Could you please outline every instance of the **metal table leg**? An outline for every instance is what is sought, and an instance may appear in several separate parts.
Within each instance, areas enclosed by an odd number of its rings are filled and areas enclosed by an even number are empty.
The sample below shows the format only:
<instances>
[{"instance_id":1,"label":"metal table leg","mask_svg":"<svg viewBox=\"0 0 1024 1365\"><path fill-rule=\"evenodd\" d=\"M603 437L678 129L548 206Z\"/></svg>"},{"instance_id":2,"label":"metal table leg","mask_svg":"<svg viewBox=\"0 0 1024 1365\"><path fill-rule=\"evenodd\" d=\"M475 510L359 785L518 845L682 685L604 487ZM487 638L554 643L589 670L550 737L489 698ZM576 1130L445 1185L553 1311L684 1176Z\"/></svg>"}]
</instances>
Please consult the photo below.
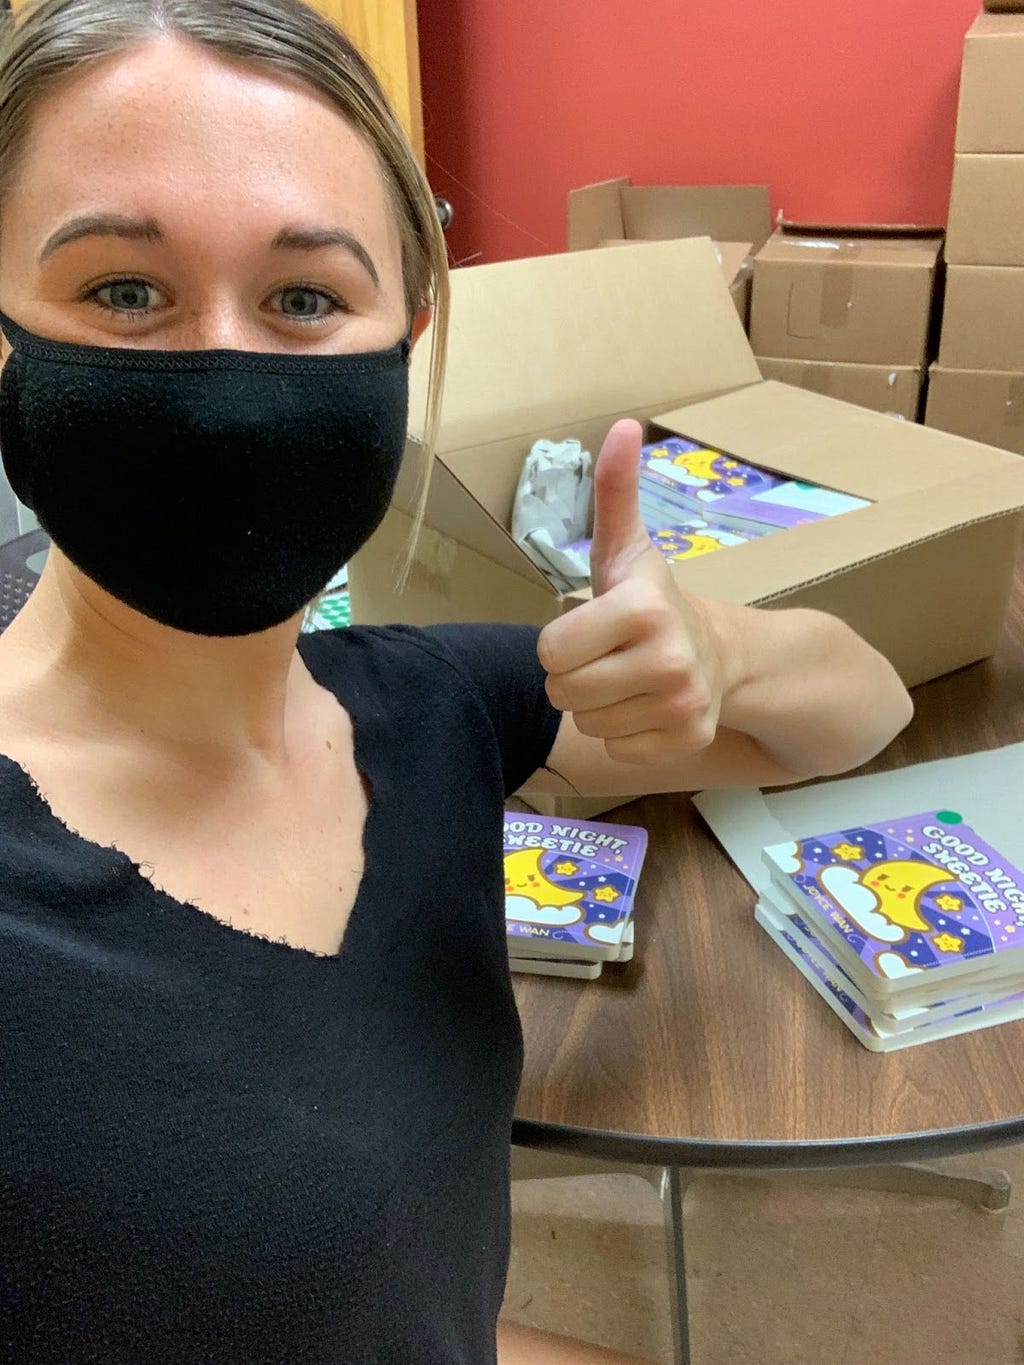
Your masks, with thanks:
<instances>
[{"instance_id":1,"label":"metal table leg","mask_svg":"<svg viewBox=\"0 0 1024 1365\"><path fill-rule=\"evenodd\" d=\"M685 1172L678 1167L664 1167L661 1174L661 1196L664 1210L670 1307L675 1365L691 1365L684 1243L683 1200L685 1185Z\"/></svg>"}]
</instances>

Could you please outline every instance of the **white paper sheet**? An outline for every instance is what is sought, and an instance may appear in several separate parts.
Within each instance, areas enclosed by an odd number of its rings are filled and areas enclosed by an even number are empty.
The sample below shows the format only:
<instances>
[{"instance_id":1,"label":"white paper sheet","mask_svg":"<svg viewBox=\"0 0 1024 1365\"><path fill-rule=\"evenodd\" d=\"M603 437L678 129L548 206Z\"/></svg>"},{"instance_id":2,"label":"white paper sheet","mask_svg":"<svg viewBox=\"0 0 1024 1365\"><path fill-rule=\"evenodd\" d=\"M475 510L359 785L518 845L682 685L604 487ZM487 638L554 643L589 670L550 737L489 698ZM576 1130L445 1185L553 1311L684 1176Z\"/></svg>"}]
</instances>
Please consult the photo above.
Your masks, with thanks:
<instances>
[{"instance_id":1,"label":"white paper sheet","mask_svg":"<svg viewBox=\"0 0 1024 1365\"><path fill-rule=\"evenodd\" d=\"M938 808L956 809L984 838L1020 866L1024 865L1024 742L992 750L920 764L878 774L843 779L768 795L748 790L722 790L699 793L695 805L745 879L760 892L771 880L761 858L761 849L768 844L802 838L856 824L874 823Z\"/></svg>"}]
</instances>

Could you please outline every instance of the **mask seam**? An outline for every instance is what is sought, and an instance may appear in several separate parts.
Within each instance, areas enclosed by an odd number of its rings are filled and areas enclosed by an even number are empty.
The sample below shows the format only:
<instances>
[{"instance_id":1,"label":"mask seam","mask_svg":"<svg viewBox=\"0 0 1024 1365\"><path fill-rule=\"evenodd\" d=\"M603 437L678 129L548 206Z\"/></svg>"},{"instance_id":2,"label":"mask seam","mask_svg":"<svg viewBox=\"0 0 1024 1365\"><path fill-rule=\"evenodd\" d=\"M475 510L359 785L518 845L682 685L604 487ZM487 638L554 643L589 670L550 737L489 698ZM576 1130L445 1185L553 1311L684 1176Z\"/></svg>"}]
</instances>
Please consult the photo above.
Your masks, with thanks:
<instances>
[{"instance_id":1,"label":"mask seam","mask_svg":"<svg viewBox=\"0 0 1024 1365\"><path fill-rule=\"evenodd\" d=\"M207 371L286 373L301 375L318 375L342 362L344 368L357 372L371 373L389 368L397 361L404 361L403 345L371 357L341 354L313 359L267 354L265 359L259 359L261 352L233 359L219 358L212 351L207 357L183 362L171 359L155 360L152 352L128 348L114 356L92 354L86 355L69 354L47 346L20 341L14 344L13 354L53 364L65 364L113 369L139 369L155 373L198 373Z\"/></svg>"}]
</instances>

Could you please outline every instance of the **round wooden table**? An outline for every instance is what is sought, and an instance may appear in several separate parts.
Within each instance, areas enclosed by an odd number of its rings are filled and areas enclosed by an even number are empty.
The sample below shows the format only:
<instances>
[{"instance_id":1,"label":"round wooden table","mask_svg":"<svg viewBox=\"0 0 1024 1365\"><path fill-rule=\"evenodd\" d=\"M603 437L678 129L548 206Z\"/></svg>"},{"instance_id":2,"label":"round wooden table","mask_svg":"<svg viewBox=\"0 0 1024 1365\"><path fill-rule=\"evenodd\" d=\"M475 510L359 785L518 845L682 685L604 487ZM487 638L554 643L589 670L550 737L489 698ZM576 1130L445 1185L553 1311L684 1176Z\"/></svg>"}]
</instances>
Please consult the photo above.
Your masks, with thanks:
<instances>
[{"instance_id":1,"label":"round wooden table","mask_svg":"<svg viewBox=\"0 0 1024 1365\"><path fill-rule=\"evenodd\" d=\"M686 796L655 796L632 802L607 818L646 827L651 837L637 904L635 962L587 983L540 977L518 977L516 988L526 1039L526 1061L514 1135L516 1144L664 1167L818 1167L903 1162L957 1153L1024 1137L1024 1021L888 1054L871 1054L854 1038L754 922L754 893L727 858ZM915 689L916 718L872 767L879 770L1024 740L1024 576L1019 574L1002 643L996 658ZM1007 790L1006 800L1020 802L1024 816L1024 793Z\"/></svg>"}]
</instances>

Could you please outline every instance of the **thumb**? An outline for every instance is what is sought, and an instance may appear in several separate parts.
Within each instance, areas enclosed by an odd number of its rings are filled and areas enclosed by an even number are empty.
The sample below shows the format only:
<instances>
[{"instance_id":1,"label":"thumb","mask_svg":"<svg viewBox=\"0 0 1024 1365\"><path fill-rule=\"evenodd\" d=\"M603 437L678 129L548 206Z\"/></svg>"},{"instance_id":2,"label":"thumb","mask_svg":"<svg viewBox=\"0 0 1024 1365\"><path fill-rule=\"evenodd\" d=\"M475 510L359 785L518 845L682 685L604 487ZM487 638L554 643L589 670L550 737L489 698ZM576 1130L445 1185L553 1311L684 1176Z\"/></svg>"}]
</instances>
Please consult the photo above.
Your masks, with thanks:
<instances>
[{"instance_id":1,"label":"thumb","mask_svg":"<svg viewBox=\"0 0 1024 1365\"><path fill-rule=\"evenodd\" d=\"M616 422L606 437L594 469L594 526L591 550L591 574L593 595L598 597L628 576L638 560L649 551L657 556L639 512L639 485L642 437L642 428L638 422L629 419Z\"/></svg>"}]
</instances>

